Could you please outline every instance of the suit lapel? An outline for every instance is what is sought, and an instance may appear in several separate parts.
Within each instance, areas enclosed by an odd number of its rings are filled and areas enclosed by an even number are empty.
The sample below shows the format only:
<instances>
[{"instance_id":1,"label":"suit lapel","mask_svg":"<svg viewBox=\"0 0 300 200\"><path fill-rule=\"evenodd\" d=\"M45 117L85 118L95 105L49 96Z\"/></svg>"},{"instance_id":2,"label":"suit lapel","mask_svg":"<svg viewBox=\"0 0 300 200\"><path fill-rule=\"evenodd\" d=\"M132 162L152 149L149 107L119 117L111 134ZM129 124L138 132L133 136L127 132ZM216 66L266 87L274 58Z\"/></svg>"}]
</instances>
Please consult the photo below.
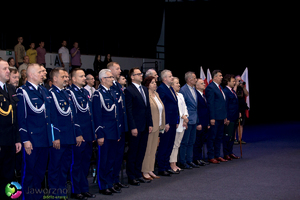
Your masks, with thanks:
<instances>
[{"instance_id":1,"label":"suit lapel","mask_svg":"<svg viewBox=\"0 0 300 200\"><path fill-rule=\"evenodd\" d=\"M164 83L162 83L163 86L167 92L165 93L175 102L177 102L178 101L176 95L176 94L173 88L172 87L168 88L168 86ZM171 93L170 88L172 90L173 94ZM175 98L173 97L175 96ZM174 93L174 96L173 95Z\"/></svg>"},{"instance_id":2,"label":"suit lapel","mask_svg":"<svg viewBox=\"0 0 300 200\"><path fill-rule=\"evenodd\" d=\"M197 103L194 98L192 94L188 85L186 83L185 87L186 85L187 95L188 93L190 100L191 98L194 103L194 105L197 105ZM198 92L196 91L194 90L194 92ZM195 93L196 95L198 94L196 93ZM193 89L194 89L194 88L193 87ZM196 96L196 98L197 98L197 97Z\"/></svg>"},{"instance_id":3,"label":"suit lapel","mask_svg":"<svg viewBox=\"0 0 300 200\"><path fill-rule=\"evenodd\" d=\"M0 92L5 98L9 99L9 95L8 92L4 91L1 86L0 88Z\"/></svg>"},{"instance_id":4,"label":"suit lapel","mask_svg":"<svg viewBox=\"0 0 300 200\"><path fill-rule=\"evenodd\" d=\"M144 100L138 88L132 83L131 85L130 85L137 94L137 95L140 99L140 101L142 101L145 106ZM143 91L145 92L145 95L147 95L146 92L147 91ZM147 96L146 98L147 101Z\"/></svg>"}]
</instances>

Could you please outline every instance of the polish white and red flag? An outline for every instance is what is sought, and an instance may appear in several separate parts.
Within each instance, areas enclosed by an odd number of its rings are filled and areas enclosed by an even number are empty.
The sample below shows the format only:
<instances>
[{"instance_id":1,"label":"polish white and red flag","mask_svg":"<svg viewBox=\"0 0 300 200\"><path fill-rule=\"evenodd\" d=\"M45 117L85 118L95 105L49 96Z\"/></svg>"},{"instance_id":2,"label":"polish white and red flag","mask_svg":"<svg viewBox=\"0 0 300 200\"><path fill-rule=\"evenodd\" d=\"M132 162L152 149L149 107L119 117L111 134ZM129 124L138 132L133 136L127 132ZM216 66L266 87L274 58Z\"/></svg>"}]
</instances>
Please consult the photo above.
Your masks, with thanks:
<instances>
[{"instance_id":1,"label":"polish white and red flag","mask_svg":"<svg viewBox=\"0 0 300 200\"><path fill-rule=\"evenodd\" d=\"M246 114L247 118L249 118L250 102L250 100L249 95L250 97L249 86L248 72L248 68L246 67L242 75L241 76L242 81L246 82L245 83L245 86L249 94L246 98L245 96L245 100L247 104L247 105L249 108L247 111L246 109Z\"/></svg>"},{"instance_id":2,"label":"polish white and red flag","mask_svg":"<svg viewBox=\"0 0 300 200\"><path fill-rule=\"evenodd\" d=\"M200 77L204 82L206 84L206 88L208 84L205 73L204 72L202 66L200 68Z\"/></svg>"},{"instance_id":3,"label":"polish white and red flag","mask_svg":"<svg viewBox=\"0 0 300 200\"><path fill-rule=\"evenodd\" d=\"M207 70L207 82L208 84L212 82L212 78L209 68Z\"/></svg>"}]
</instances>

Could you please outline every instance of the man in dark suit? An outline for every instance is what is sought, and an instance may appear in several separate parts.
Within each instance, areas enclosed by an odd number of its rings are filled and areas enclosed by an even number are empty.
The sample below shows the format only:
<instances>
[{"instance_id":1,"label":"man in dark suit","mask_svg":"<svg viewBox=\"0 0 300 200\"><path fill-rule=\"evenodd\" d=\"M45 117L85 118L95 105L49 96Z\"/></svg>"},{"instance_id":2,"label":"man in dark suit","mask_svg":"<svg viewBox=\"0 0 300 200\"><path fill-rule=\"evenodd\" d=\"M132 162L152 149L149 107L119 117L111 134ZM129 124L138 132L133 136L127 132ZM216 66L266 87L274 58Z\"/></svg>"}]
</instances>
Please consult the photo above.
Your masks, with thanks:
<instances>
[{"instance_id":1,"label":"man in dark suit","mask_svg":"<svg viewBox=\"0 0 300 200\"><path fill-rule=\"evenodd\" d=\"M179 122L178 100L176 94L174 90L171 86L173 79L172 72L169 70L163 70L161 73L162 83L157 89L157 93L159 94L160 98L163 103L165 107L165 121L166 123L165 128L165 132L162 134L160 134L160 143L157 151L158 175L165 176L169 176L172 174L179 173L179 171L173 171L170 167L170 156L172 152L174 144L176 133L176 129Z\"/></svg>"},{"instance_id":2,"label":"man in dark suit","mask_svg":"<svg viewBox=\"0 0 300 200\"><path fill-rule=\"evenodd\" d=\"M124 151L125 147L125 134L128 130L127 118L125 102L125 95L122 89L122 88L121 84L116 81L119 79L121 71L120 65L116 62L111 62L107 64L107 68L110 69L114 77L113 86L112 84L111 89L115 94L118 100L118 102L117 106L119 111L119 115L120 123L122 124L121 129L122 127L121 134L121 138L119 142L118 143L118 148L116 149L117 153L118 151L116 161L114 167L113 175L114 179L114 185L115 189L120 191L122 187L123 188L127 188L130 186L121 183L119 177L123 160Z\"/></svg>"},{"instance_id":3,"label":"man in dark suit","mask_svg":"<svg viewBox=\"0 0 300 200\"><path fill-rule=\"evenodd\" d=\"M207 138L209 127L210 129L209 118L209 114L208 110L207 101L204 92L205 88L205 84L203 80L199 78L196 83L197 96L198 102L197 108L198 120L197 127L196 140L193 149L193 162L198 165L200 166L204 166L210 163L206 163L203 159L202 155L202 151L203 145Z\"/></svg>"},{"instance_id":4,"label":"man in dark suit","mask_svg":"<svg viewBox=\"0 0 300 200\"><path fill-rule=\"evenodd\" d=\"M16 94L14 86L6 83L9 79L10 72L8 63L4 60L0 60L0 128L1 126L0 133L0 199L10 199L5 193L4 187L5 189L6 184L11 183L14 179L14 173L15 165L16 153L20 152L22 146L18 129L16 111L16 105L19 100L16 96Z\"/></svg>"},{"instance_id":5,"label":"man in dark suit","mask_svg":"<svg viewBox=\"0 0 300 200\"><path fill-rule=\"evenodd\" d=\"M71 167L72 197L76 199L81 199L85 197L92 198L96 197L96 195L89 192L89 186L88 182L87 177L89 173L90 164L90 160L92 156L93 150L93 142L95 139L94 127L92 111L92 106L91 97L88 91L84 87L86 78L84 71L80 68L76 68L72 70L71 75L73 84L66 91L69 95L74 105L79 125L85 142L82 142L80 146L73 145L73 152L72 163Z\"/></svg>"},{"instance_id":6,"label":"man in dark suit","mask_svg":"<svg viewBox=\"0 0 300 200\"><path fill-rule=\"evenodd\" d=\"M111 91L110 87L113 85L114 78L111 73L109 69L102 69L99 73L99 79L101 84L98 89L94 92L93 99L93 107L95 130L95 134L97 135L98 151L98 157L97 174L98 180L99 192L104 195L110 195L113 193L120 193L120 191L115 189L114 184L113 169L115 165L116 159L118 153L116 150L118 146L118 142L120 141L122 124L120 123L119 112L117 105L118 103L115 93Z\"/></svg>"},{"instance_id":7,"label":"man in dark suit","mask_svg":"<svg viewBox=\"0 0 300 200\"><path fill-rule=\"evenodd\" d=\"M142 176L141 170L144 157L147 145L148 138L148 134L151 134L153 125L149 99L149 95L147 87L141 85L143 78L143 73L137 68L132 68L129 72L129 76L133 83L129 85L125 91L125 96L127 112L127 116L129 127L131 134L129 137L129 143L128 156L126 166L126 170L129 184L137 186L141 183L147 183L151 180L145 180Z\"/></svg>"},{"instance_id":8,"label":"man in dark suit","mask_svg":"<svg viewBox=\"0 0 300 200\"><path fill-rule=\"evenodd\" d=\"M227 122L224 127L223 146L224 159L229 160L235 159L239 159L239 157L234 154L233 153L233 148L235 133L235 131L237 127L238 122L238 118L241 117L241 113L239 113L239 101L237 95L233 89L235 85L235 79L234 75L226 74L223 80L224 84L226 86L223 90L224 93L226 97L227 118Z\"/></svg>"},{"instance_id":9,"label":"man in dark suit","mask_svg":"<svg viewBox=\"0 0 300 200\"><path fill-rule=\"evenodd\" d=\"M225 162L228 160L223 159L220 155L221 146L221 142L223 137L224 125L227 121L226 98L224 94L220 85L222 81L222 74L220 70L214 70L212 73L213 81L206 87L205 92L207 101L210 120L210 129L207 142L208 158L209 163L219 164L221 162Z\"/></svg>"},{"instance_id":10,"label":"man in dark suit","mask_svg":"<svg viewBox=\"0 0 300 200\"><path fill-rule=\"evenodd\" d=\"M43 193L36 191L41 188L41 182L43 181L47 166L49 150L50 146L54 145L54 149L59 147L53 143L55 138L59 137L60 131L57 127L57 120L55 106L51 97L47 89L39 85L43 80L42 68L38 64L34 63L35 64L29 64L26 72L28 80L22 87L18 88L17 93L19 100L17 107L17 113L20 136L24 147L23 152L22 175L22 194L25 199L42 199Z\"/></svg>"},{"instance_id":11,"label":"man in dark suit","mask_svg":"<svg viewBox=\"0 0 300 200\"><path fill-rule=\"evenodd\" d=\"M67 176L72 162L73 148L74 145L80 146L84 141L80 127L78 123L77 117L74 106L67 92L63 88L67 83L67 79L64 68L59 67L53 69L50 73L50 77L53 81L53 84L49 92L51 95L56 108L54 114L56 115L58 122L57 128L60 129L60 133L54 137L53 146L50 150L50 157L48 169L48 180L50 189L60 189L63 191L66 189ZM56 196L63 196L67 195L59 192L61 191L50 194ZM71 181L72 179L72 173L71 175Z\"/></svg>"}]
</instances>

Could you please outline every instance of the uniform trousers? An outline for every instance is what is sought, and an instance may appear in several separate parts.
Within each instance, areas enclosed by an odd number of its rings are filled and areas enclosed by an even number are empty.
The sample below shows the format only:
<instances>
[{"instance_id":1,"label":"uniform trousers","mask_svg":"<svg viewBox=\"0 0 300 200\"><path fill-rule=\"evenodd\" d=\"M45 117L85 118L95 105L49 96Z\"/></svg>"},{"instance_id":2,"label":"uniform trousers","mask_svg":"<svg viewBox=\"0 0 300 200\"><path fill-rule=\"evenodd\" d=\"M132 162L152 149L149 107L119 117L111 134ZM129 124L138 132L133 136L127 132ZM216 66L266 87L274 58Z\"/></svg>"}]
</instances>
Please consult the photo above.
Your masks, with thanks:
<instances>
[{"instance_id":1,"label":"uniform trousers","mask_svg":"<svg viewBox=\"0 0 300 200\"><path fill-rule=\"evenodd\" d=\"M72 193L77 194L86 193L84 192L89 192L89 186L87 178L88 174L89 174L90 162L92 156L93 148L93 142L91 141L87 142L86 140L86 142L82 142L80 146L73 145L73 151L72 158L71 171Z\"/></svg>"},{"instance_id":2,"label":"uniform trousers","mask_svg":"<svg viewBox=\"0 0 300 200\"><path fill-rule=\"evenodd\" d=\"M15 180L14 173L15 165L16 149L15 145L11 145L13 146L0 146L0 199L12 199L5 194L5 188L8 183L10 183Z\"/></svg>"},{"instance_id":3,"label":"uniform trousers","mask_svg":"<svg viewBox=\"0 0 300 200\"><path fill-rule=\"evenodd\" d=\"M67 177L70 170L72 158L73 151L72 150L74 145L70 145L62 144L64 145L60 145L60 149L56 149L52 147L50 149L50 158L48 168L48 179L49 189L53 196L65 196L67 195L66 190Z\"/></svg>"},{"instance_id":4,"label":"uniform trousers","mask_svg":"<svg viewBox=\"0 0 300 200\"><path fill-rule=\"evenodd\" d=\"M21 180L22 192L22 199L25 200L39 200L43 199L44 194L42 189L41 188L41 184L45 176L46 171L47 167L48 157L49 151L49 147L33 147L33 150L31 150L31 154L29 156L26 152L24 147L23 149L22 176Z\"/></svg>"},{"instance_id":5,"label":"uniform trousers","mask_svg":"<svg viewBox=\"0 0 300 200\"><path fill-rule=\"evenodd\" d=\"M104 144L101 146L98 145L98 151L97 172L98 186L100 190L108 189L113 187L114 180L113 179L113 165L114 167L116 157L118 152L116 150L118 141L116 140L108 139L104 139Z\"/></svg>"}]
</instances>

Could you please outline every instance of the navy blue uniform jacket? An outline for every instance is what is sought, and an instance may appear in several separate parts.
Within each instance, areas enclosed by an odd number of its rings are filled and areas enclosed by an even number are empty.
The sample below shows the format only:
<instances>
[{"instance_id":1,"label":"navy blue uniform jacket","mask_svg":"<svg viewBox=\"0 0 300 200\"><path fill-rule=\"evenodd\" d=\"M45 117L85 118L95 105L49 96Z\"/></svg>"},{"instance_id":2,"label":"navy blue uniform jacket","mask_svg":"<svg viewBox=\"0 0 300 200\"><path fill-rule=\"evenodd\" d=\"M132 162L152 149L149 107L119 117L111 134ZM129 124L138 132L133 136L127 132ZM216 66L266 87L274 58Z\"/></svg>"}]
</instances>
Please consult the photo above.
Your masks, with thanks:
<instances>
[{"instance_id":1,"label":"navy blue uniform jacket","mask_svg":"<svg viewBox=\"0 0 300 200\"><path fill-rule=\"evenodd\" d=\"M74 105L79 125L83 135L82 135L85 141L87 142L95 140L94 126L92 108L92 97L89 97L89 93L86 89L82 88L82 91L76 86L73 83L66 91L69 95Z\"/></svg>"},{"instance_id":2,"label":"navy blue uniform jacket","mask_svg":"<svg viewBox=\"0 0 300 200\"><path fill-rule=\"evenodd\" d=\"M97 139L102 138L107 139L116 140L120 139L121 133L122 125L120 122L118 110L116 105L117 103L117 97L116 97L114 92L110 92L105 89L101 84L98 89L94 92L93 97L92 103L93 105L93 109L94 116L93 114L95 128L95 132L97 135Z\"/></svg>"},{"instance_id":3,"label":"navy blue uniform jacket","mask_svg":"<svg viewBox=\"0 0 300 200\"><path fill-rule=\"evenodd\" d=\"M27 81L24 85L17 89L17 95L20 101L18 103L17 107L17 111L19 130L22 142L29 141L31 142L33 147L48 147L53 145L52 142L55 138L59 137L60 132L57 126L57 118L55 114L55 106L51 97L47 89L43 87L39 86L41 88L41 92L35 89L35 87ZM44 105L46 109L40 109Z\"/></svg>"}]
</instances>

